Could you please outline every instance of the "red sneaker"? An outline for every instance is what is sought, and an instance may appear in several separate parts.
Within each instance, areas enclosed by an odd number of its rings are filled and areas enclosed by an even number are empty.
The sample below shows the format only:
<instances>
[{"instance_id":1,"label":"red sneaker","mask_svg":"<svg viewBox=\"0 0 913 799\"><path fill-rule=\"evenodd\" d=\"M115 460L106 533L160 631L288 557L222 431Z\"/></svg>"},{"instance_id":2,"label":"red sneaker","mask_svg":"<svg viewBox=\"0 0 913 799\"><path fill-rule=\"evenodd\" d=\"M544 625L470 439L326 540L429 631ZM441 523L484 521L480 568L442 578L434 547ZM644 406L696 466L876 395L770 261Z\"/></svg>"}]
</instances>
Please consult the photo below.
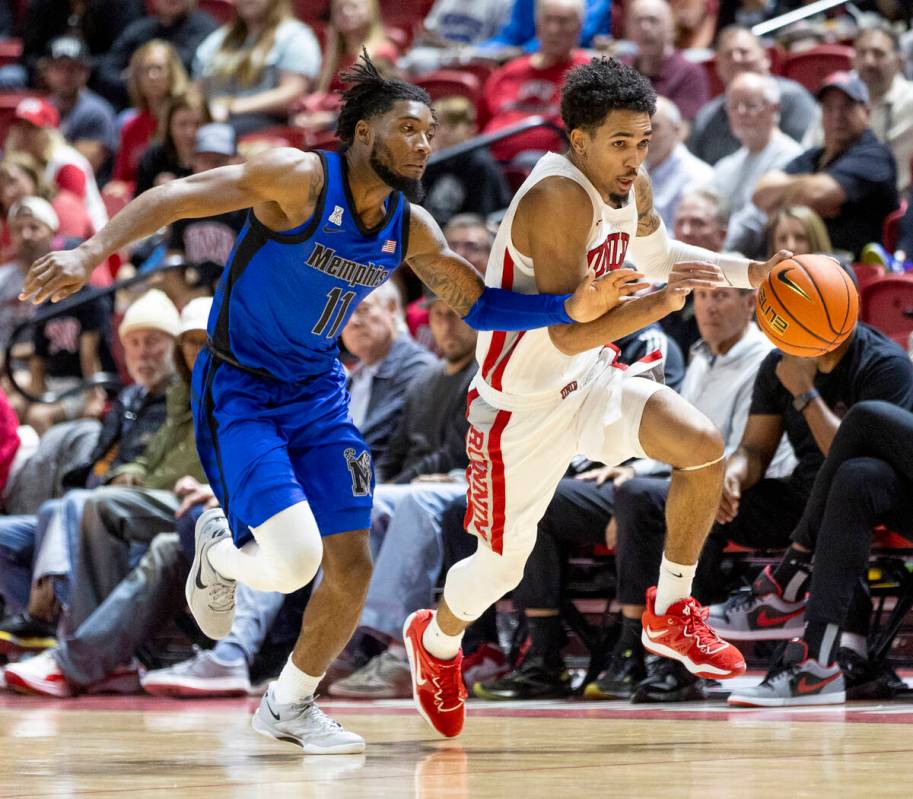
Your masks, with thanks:
<instances>
[{"instance_id":1,"label":"red sneaker","mask_svg":"<svg viewBox=\"0 0 913 799\"><path fill-rule=\"evenodd\" d=\"M433 615L431 610L420 610L411 614L404 623L403 638L411 669L413 697L419 712L432 728L445 737L456 737L461 731L464 723L467 692L462 679L462 650L458 652L455 658L449 661L440 660L429 653L423 646L422 637Z\"/></svg>"},{"instance_id":2,"label":"red sneaker","mask_svg":"<svg viewBox=\"0 0 913 799\"><path fill-rule=\"evenodd\" d=\"M666 614L658 615L654 612L656 589L655 585L647 590L646 599L647 606L642 618L642 644L651 653L679 661L693 674L708 679L729 679L743 674L746 669L744 658L736 647L720 638L705 622L710 609L703 609L697 601L690 597L679 601L668 608Z\"/></svg>"}]
</instances>

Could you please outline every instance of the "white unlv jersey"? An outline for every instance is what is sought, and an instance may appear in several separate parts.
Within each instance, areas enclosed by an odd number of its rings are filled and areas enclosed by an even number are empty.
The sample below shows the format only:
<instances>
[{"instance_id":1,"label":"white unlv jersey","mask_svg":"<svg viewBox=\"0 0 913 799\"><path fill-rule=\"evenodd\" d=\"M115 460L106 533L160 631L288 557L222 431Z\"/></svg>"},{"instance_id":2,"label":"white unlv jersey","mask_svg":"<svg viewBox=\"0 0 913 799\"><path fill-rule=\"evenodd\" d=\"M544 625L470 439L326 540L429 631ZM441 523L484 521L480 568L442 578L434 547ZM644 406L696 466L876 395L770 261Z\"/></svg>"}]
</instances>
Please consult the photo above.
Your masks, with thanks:
<instances>
[{"instance_id":1,"label":"white unlv jersey","mask_svg":"<svg viewBox=\"0 0 913 799\"><path fill-rule=\"evenodd\" d=\"M534 330L517 332L479 332L476 356L481 369L473 383L489 404L509 409L534 406L561 399L563 394L582 386L599 359L600 349L595 349L573 356L562 354L551 341L546 327ZM636 235L638 218L633 191L624 207L614 208L606 204L591 182L563 155L548 153L542 157L514 197L500 226L488 263L485 280L487 285L526 294L537 293L534 264L514 247L511 236L512 223L519 203L528 190L546 177L561 176L578 182L587 192L593 204L593 221L587 241L587 261L598 277L623 265L630 240Z\"/></svg>"}]
</instances>

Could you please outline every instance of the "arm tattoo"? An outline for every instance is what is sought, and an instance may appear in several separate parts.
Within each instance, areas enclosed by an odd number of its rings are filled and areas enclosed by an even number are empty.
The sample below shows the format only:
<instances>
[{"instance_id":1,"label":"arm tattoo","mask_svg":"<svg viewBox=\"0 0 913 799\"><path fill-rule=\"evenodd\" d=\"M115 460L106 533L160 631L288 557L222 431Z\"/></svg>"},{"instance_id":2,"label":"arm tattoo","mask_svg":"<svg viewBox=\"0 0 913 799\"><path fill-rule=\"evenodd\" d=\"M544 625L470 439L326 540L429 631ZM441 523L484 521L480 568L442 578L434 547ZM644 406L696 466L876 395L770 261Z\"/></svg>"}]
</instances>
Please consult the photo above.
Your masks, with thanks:
<instances>
[{"instance_id":1,"label":"arm tattoo","mask_svg":"<svg viewBox=\"0 0 913 799\"><path fill-rule=\"evenodd\" d=\"M638 222L636 236L641 237L648 236L658 230L661 220L653 205L652 189L649 178L645 172L641 172L634 184L635 199L638 213Z\"/></svg>"},{"instance_id":2,"label":"arm tattoo","mask_svg":"<svg viewBox=\"0 0 913 799\"><path fill-rule=\"evenodd\" d=\"M452 256L440 254L434 256L426 256L414 259L409 263L413 270L422 281L428 287L461 317L466 316L483 291L484 285L481 279L471 268Z\"/></svg>"}]
</instances>

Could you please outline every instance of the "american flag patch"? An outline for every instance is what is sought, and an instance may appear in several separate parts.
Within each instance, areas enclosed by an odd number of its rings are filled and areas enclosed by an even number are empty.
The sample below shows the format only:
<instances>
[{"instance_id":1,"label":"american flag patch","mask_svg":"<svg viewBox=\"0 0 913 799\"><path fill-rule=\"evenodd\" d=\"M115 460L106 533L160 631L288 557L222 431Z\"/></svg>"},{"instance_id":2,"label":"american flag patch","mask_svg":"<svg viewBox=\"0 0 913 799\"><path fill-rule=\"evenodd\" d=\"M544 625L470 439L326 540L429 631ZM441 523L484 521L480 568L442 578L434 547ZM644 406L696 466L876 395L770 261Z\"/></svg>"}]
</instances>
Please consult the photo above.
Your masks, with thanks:
<instances>
[{"instance_id":1,"label":"american flag patch","mask_svg":"<svg viewBox=\"0 0 913 799\"><path fill-rule=\"evenodd\" d=\"M386 240L382 248L382 252L391 254L395 252L396 248L396 240Z\"/></svg>"}]
</instances>

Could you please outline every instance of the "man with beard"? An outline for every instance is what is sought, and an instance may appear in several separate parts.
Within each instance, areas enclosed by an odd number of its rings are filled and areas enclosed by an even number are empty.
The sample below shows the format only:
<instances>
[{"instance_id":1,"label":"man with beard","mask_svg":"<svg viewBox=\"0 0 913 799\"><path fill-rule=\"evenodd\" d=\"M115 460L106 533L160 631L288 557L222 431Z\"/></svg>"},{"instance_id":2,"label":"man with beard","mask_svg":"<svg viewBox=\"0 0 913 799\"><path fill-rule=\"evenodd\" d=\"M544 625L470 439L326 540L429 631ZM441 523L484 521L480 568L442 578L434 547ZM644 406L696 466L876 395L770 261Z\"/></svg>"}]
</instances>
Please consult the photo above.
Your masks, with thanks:
<instances>
[{"instance_id":1,"label":"man with beard","mask_svg":"<svg viewBox=\"0 0 913 799\"><path fill-rule=\"evenodd\" d=\"M485 288L474 268L448 248L439 228L417 202L436 124L427 92L402 81L383 79L367 56L342 77L348 84L337 126L343 153L308 153L280 147L241 164L214 169L151 189L132 201L106 227L74 251L52 253L32 265L21 298L61 300L83 285L94 267L108 255L180 218L211 216L241 208L251 209L216 292L208 329L209 349L198 357L192 378L195 425L200 459L222 507L203 513L196 528L196 553L187 584L187 600L203 632L217 640L231 630L237 580L257 590L290 593L309 583L322 566L323 578L307 605L297 646L276 682L271 685L251 723L257 731L317 754L362 752L365 740L323 715L312 696L326 668L347 642L360 615L372 569L368 543L374 479L370 452L350 417L344 372L338 358L338 335L362 299L387 279L402 260L472 327L504 330L591 321L618 302L614 282L585 277L574 294L529 296Z\"/></svg>"}]
</instances>

